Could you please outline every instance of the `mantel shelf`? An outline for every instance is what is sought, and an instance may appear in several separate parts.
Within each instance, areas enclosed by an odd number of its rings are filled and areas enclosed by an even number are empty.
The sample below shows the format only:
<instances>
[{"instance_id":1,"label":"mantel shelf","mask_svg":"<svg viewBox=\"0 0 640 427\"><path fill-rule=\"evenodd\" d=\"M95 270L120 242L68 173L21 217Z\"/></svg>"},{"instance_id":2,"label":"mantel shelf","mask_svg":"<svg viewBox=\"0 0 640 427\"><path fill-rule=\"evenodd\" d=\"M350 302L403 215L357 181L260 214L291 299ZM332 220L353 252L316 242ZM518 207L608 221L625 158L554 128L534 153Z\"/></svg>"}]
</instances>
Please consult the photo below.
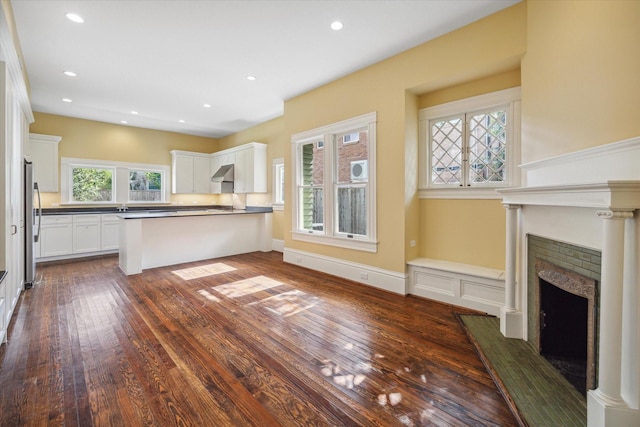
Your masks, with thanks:
<instances>
[{"instance_id":1,"label":"mantel shelf","mask_svg":"<svg viewBox=\"0 0 640 427\"><path fill-rule=\"evenodd\" d=\"M556 186L542 186L514 188L497 190L502 196L504 204L577 207L624 210L640 209L640 181L621 181L609 181L598 183L562 185Z\"/></svg>"}]
</instances>

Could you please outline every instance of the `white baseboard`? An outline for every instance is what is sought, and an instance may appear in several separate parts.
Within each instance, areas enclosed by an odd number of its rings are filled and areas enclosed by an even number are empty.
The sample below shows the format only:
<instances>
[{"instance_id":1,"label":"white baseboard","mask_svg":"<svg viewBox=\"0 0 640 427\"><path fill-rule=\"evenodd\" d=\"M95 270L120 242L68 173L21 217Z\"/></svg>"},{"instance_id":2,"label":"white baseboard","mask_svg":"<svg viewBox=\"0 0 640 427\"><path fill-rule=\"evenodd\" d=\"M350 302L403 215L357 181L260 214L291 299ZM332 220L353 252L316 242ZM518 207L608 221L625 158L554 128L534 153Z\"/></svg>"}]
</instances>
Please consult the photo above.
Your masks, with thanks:
<instances>
[{"instance_id":1,"label":"white baseboard","mask_svg":"<svg viewBox=\"0 0 640 427\"><path fill-rule=\"evenodd\" d=\"M282 252L280 253L284 252L284 241L282 240L276 239L272 239L272 249L273 251Z\"/></svg>"},{"instance_id":2,"label":"white baseboard","mask_svg":"<svg viewBox=\"0 0 640 427\"><path fill-rule=\"evenodd\" d=\"M362 264L355 263L336 258L328 257L303 251L284 248L284 261L293 264L350 280L374 287L380 289L403 295L406 295L406 284L407 274L382 269Z\"/></svg>"}]
</instances>

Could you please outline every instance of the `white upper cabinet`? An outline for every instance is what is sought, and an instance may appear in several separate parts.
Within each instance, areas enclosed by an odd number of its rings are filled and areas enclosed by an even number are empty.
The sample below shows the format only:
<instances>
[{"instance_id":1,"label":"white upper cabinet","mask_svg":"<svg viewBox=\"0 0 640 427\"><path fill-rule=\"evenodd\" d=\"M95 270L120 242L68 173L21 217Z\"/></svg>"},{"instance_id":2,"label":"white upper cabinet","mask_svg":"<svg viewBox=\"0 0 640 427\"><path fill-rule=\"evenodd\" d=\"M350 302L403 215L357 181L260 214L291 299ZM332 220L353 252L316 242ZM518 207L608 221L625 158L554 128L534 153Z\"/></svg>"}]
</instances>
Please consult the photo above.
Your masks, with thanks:
<instances>
[{"instance_id":1,"label":"white upper cabinet","mask_svg":"<svg viewBox=\"0 0 640 427\"><path fill-rule=\"evenodd\" d=\"M172 193L206 193L221 194L221 182L211 182L211 176L216 173L221 166L234 164L234 193L267 193L267 144L253 142L210 154L172 150Z\"/></svg>"},{"instance_id":2,"label":"white upper cabinet","mask_svg":"<svg viewBox=\"0 0 640 427\"><path fill-rule=\"evenodd\" d=\"M194 169L193 177L194 181L193 185L194 193L210 193L210 179L211 175L210 168L210 160L209 156L204 157L202 156L194 156L193 161L193 171Z\"/></svg>"},{"instance_id":3,"label":"white upper cabinet","mask_svg":"<svg viewBox=\"0 0 640 427\"><path fill-rule=\"evenodd\" d=\"M29 148L31 160L34 166L34 181L38 183L39 188L41 192L59 192L58 145L62 137L31 133L29 136L30 147Z\"/></svg>"},{"instance_id":4,"label":"white upper cabinet","mask_svg":"<svg viewBox=\"0 0 640 427\"><path fill-rule=\"evenodd\" d=\"M210 178L210 157L208 154L188 152L185 151L171 150L172 160L172 193L210 193L210 188L209 184Z\"/></svg>"},{"instance_id":5,"label":"white upper cabinet","mask_svg":"<svg viewBox=\"0 0 640 427\"><path fill-rule=\"evenodd\" d=\"M234 172L235 176L234 193L262 193L267 192L266 159L267 161L266 150L266 145L259 143L249 143L238 148L240 148L235 154Z\"/></svg>"}]
</instances>

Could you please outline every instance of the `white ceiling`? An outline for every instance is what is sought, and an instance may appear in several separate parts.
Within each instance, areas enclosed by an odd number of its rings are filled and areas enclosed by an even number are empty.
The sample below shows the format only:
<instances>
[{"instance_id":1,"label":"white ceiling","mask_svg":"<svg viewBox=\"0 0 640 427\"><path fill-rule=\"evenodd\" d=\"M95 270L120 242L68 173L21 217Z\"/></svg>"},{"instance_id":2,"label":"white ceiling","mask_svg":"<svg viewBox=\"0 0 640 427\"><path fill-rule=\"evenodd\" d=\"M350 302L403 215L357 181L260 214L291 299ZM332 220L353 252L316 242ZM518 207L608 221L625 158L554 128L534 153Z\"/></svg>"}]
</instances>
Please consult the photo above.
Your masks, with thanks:
<instances>
[{"instance_id":1,"label":"white ceiling","mask_svg":"<svg viewBox=\"0 0 640 427\"><path fill-rule=\"evenodd\" d=\"M111 0L91 1L11 0L31 87L31 98L34 111L121 124L122 119L132 126L219 138L281 115L284 101L472 22L518 2L513 0L337 1L271 1ZM69 11L81 15L86 22L77 25L64 17ZM339 31L330 30L333 20L341 20L345 27ZM73 78L63 75L67 69L78 74ZM255 75L256 81L247 81L247 75ZM61 98L70 98L72 103L63 102Z\"/></svg>"}]
</instances>

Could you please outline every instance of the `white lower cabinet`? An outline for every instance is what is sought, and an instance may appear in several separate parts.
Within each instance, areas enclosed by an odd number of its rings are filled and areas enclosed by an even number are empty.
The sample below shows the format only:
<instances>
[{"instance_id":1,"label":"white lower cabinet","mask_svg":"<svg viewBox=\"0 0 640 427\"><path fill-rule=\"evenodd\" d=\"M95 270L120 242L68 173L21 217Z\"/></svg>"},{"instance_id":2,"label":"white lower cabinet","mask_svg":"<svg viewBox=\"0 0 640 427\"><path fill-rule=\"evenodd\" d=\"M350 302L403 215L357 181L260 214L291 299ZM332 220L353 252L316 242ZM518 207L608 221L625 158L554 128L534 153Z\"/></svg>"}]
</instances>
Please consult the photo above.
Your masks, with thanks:
<instances>
[{"instance_id":1,"label":"white lower cabinet","mask_svg":"<svg viewBox=\"0 0 640 427\"><path fill-rule=\"evenodd\" d=\"M39 240L35 254L36 258L42 259L51 258L59 259L72 257L77 254L97 254L101 252L112 252L119 249L119 226L117 214L78 214L76 215L47 215L42 218L42 227Z\"/></svg>"},{"instance_id":2,"label":"white lower cabinet","mask_svg":"<svg viewBox=\"0 0 640 427\"><path fill-rule=\"evenodd\" d=\"M68 255L72 254L73 250L73 227L71 215L55 215L53 216L44 216L42 219L42 224L40 240L40 256L44 258L49 257Z\"/></svg>"},{"instance_id":3,"label":"white lower cabinet","mask_svg":"<svg viewBox=\"0 0 640 427\"><path fill-rule=\"evenodd\" d=\"M115 250L119 249L119 224L117 215L113 214L103 214L101 220L101 251Z\"/></svg>"},{"instance_id":4,"label":"white lower cabinet","mask_svg":"<svg viewBox=\"0 0 640 427\"><path fill-rule=\"evenodd\" d=\"M79 253L96 252L101 250L101 230L100 215L73 215L73 253Z\"/></svg>"}]
</instances>

